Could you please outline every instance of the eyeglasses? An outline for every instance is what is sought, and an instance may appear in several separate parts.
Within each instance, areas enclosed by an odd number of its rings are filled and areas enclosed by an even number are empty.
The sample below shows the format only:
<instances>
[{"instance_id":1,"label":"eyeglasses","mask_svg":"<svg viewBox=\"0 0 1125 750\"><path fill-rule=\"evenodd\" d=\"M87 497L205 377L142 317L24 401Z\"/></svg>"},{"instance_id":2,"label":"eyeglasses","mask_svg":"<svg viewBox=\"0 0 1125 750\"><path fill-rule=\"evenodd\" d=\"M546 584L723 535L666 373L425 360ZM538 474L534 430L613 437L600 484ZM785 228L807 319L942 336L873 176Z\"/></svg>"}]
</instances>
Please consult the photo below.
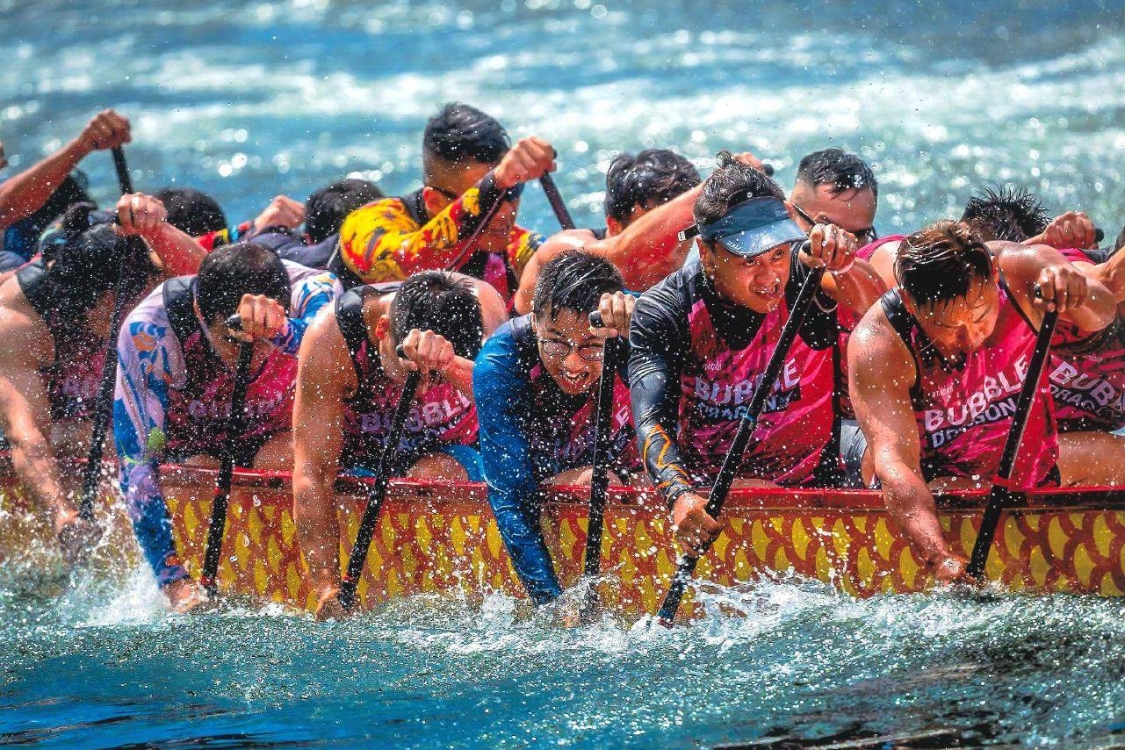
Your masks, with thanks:
<instances>
[{"instance_id":1,"label":"eyeglasses","mask_svg":"<svg viewBox=\"0 0 1125 750\"><path fill-rule=\"evenodd\" d=\"M867 227L869 228L851 232L862 244L866 245L878 239L878 234L874 227ZM824 221L819 221L815 219L799 206L794 203L790 204L798 215L812 227L819 223L827 223Z\"/></svg>"},{"instance_id":2,"label":"eyeglasses","mask_svg":"<svg viewBox=\"0 0 1125 750\"><path fill-rule=\"evenodd\" d=\"M518 183L505 191L503 197L503 201L508 202L514 202L520 199L526 183ZM454 201L460 198L460 194L435 185L426 185L449 199L449 200Z\"/></svg>"},{"instance_id":3,"label":"eyeglasses","mask_svg":"<svg viewBox=\"0 0 1125 750\"><path fill-rule=\"evenodd\" d=\"M564 359L570 355L571 351L576 349L581 359L590 362L599 362L603 360L604 350L602 344L576 345L564 340L539 338L539 344L542 355L555 359Z\"/></svg>"}]
</instances>

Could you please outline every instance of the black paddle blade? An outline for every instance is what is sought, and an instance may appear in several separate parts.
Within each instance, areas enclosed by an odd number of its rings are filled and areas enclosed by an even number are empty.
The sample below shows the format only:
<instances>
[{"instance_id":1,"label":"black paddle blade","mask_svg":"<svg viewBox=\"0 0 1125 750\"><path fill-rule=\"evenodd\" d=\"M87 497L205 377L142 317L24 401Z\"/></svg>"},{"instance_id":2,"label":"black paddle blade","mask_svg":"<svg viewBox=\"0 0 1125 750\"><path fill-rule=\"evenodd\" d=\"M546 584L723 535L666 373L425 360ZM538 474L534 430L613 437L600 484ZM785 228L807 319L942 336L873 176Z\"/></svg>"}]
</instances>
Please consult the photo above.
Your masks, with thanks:
<instances>
[{"instance_id":1,"label":"black paddle blade","mask_svg":"<svg viewBox=\"0 0 1125 750\"><path fill-rule=\"evenodd\" d=\"M547 173L540 178L540 184L557 219L562 229L567 230L575 229L576 225L551 175Z\"/></svg>"},{"instance_id":2,"label":"black paddle blade","mask_svg":"<svg viewBox=\"0 0 1125 750\"><path fill-rule=\"evenodd\" d=\"M352 611L357 603L356 596L359 581L362 575L379 516L389 488L390 475L394 457L422 375L420 371L412 371L405 382L384 444L375 478L368 495L366 506L361 521L337 599L346 611Z\"/></svg>"},{"instance_id":3,"label":"black paddle blade","mask_svg":"<svg viewBox=\"0 0 1125 750\"><path fill-rule=\"evenodd\" d=\"M1037 336L1032 357L1026 377L1019 394L1015 411L999 464L996 478L991 489L988 502L967 571L975 579L981 580L1002 512L1011 499L1011 492L1008 488L1018 450L1024 434L1032 405L1041 381L1048 359L1051 341L1058 318L1058 311L1052 310L1046 313Z\"/></svg>"},{"instance_id":4,"label":"black paddle blade","mask_svg":"<svg viewBox=\"0 0 1125 750\"><path fill-rule=\"evenodd\" d=\"M244 343L239 346L230 410L228 444L225 448L216 482L212 511L205 547L203 568L199 580L209 595L213 597L217 592L217 575L221 557L234 463L235 445L243 431L245 398L248 387L253 351L253 343Z\"/></svg>"},{"instance_id":5,"label":"black paddle blade","mask_svg":"<svg viewBox=\"0 0 1125 750\"><path fill-rule=\"evenodd\" d=\"M820 285L825 269L819 267L810 270L799 292L761 379L743 416L710 494L705 510L713 518L718 518L727 495L732 485L744 452L768 397L784 364L784 360L809 310ZM688 555L680 563L658 615L660 622L670 626L674 620L687 584L691 579L699 559Z\"/></svg>"}]
</instances>

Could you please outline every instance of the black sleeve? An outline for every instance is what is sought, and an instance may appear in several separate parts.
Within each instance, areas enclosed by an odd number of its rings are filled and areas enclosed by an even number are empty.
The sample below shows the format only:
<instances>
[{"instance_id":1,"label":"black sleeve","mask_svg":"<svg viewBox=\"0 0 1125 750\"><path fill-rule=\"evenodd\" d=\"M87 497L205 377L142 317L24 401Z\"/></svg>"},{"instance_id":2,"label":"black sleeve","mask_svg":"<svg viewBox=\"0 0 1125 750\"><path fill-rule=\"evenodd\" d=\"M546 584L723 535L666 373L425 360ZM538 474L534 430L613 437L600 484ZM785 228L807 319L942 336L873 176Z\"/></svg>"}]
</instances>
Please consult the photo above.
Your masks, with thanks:
<instances>
[{"instance_id":1,"label":"black sleeve","mask_svg":"<svg viewBox=\"0 0 1125 750\"><path fill-rule=\"evenodd\" d=\"M690 341L685 310L674 292L663 285L643 294L635 307L630 326L630 342L629 377L634 424L639 445L639 451L654 485L670 506L681 494L694 490L675 442L681 393L680 378Z\"/></svg>"},{"instance_id":2,"label":"black sleeve","mask_svg":"<svg viewBox=\"0 0 1125 750\"><path fill-rule=\"evenodd\" d=\"M838 344L839 327L837 313L838 303L822 290L818 290L808 313L803 321L799 332L803 341L815 350L823 350ZM803 243L794 246L790 277L785 290L786 302L790 309L796 300L801 287L811 270L800 261L798 255Z\"/></svg>"}]
</instances>

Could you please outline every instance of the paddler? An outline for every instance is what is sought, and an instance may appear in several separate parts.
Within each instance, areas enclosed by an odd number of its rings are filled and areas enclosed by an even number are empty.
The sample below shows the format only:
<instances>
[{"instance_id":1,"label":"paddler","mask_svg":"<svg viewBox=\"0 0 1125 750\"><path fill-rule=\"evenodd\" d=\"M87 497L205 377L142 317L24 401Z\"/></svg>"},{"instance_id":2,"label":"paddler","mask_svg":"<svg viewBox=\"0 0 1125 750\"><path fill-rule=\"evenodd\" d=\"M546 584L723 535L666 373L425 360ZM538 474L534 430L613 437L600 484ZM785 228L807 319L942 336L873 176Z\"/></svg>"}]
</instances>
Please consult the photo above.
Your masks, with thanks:
<instances>
[{"instance_id":1,"label":"paddler","mask_svg":"<svg viewBox=\"0 0 1125 750\"><path fill-rule=\"evenodd\" d=\"M334 275L283 261L267 249L245 242L217 249L205 258L195 276L173 278L153 291L124 321L118 343L119 360L114 409L114 430L122 489L139 544L173 610L185 613L207 600L205 592L181 564L160 483L159 468L163 462L214 466L225 450L235 450L235 466L282 470L292 466L290 427L297 370L297 352L308 325L340 292ZM241 343L254 342L241 434L228 433L235 364ZM228 329L227 320L236 313L241 317L241 330Z\"/></svg>"},{"instance_id":2,"label":"paddler","mask_svg":"<svg viewBox=\"0 0 1125 750\"><path fill-rule=\"evenodd\" d=\"M696 556L717 536L722 526L705 512L704 493L717 473L747 405L809 267L821 265L828 269L811 312L790 351L738 473L742 486L808 486L834 484L839 478L839 418L833 407L841 316L862 314L879 296L883 287L869 266L855 259L856 237L832 224L814 224L807 236L793 220L796 213L777 184L761 172L722 153L719 167L705 182L694 208L700 257L640 297L630 327L632 409L642 455L654 484L669 505L677 539Z\"/></svg>"},{"instance_id":3,"label":"paddler","mask_svg":"<svg viewBox=\"0 0 1125 750\"><path fill-rule=\"evenodd\" d=\"M587 485L591 482L595 427L593 415L602 368L603 342L607 336L627 336L634 298L624 294L624 282L616 267L600 256L572 249L557 255L542 268L535 291L532 312L505 324L487 341L477 361L473 382L480 422L480 440L490 503L503 539L525 589L536 604L547 604L562 593L539 527L540 488L549 485ZM635 446L624 357L614 383L611 447L607 457L611 485L637 480L641 468ZM599 311L603 327L591 326L590 314Z\"/></svg>"},{"instance_id":4,"label":"paddler","mask_svg":"<svg viewBox=\"0 0 1125 750\"><path fill-rule=\"evenodd\" d=\"M666 149L648 149L636 154L620 154L611 162L606 174L605 227L600 229L582 228L562 231L548 238L530 259L523 271L514 302L514 310L522 315L530 312L539 274L545 264L565 250L576 248L602 256L615 265L621 273L627 288L636 291L646 290L683 265L691 244L677 239L677 233L690 224L690 208L701 182L698 169L686 158ZM668 205L678 199L680 206Z\"/></svg>"},{"instance_id":5,"label":"paddler","mask_svg":"<svg viewBox=\"0 0 1125 750\"><path fill-rule=\"evenodd\" d=\"M9 441L14 470L37 508L48 515L68 563L76 562L99 533L97 527L79 518L72 496L75 488L56 461L56 456L76 457L87 453L94 409L106 350L118 276L127 257L125 235L139 236L149 242L150 255L128 260L134 298L139 298L145 287L161 279L161 267L182 273L198 265L204 251L186 235L167 224L163 204L149 195L135 194L124 196L117 206L117 226L104 222L91 226L93 204L79 204L70 208L63 219L60 242L48 255L26 264L0 287L0 429Z\"/></svg>"},{"instance_id":6,"label":"paddler","mask_svg":"<svg viewBox=\"0 0 1125 750\"><path fill-rule=\"evenodd\" d=\"M966 560L951 549L939 526L931 481L948 490L989 484L994 477L1045 309L1053 305L1061 317L1084 331L1099 331L1113 319L1113 300L1104 286L1088 280L1056 251L1041 245L1002 253L999 257L965 224L945 220L902 240L895 265L896 285L866 314L853 335L848 351L852 403L870 447L874 468L891 516L908 539L917 557L940 583L965 579ZM1035 399L1010 482L1019 489L1059 484L1058 446L1052 401L1041 394Z\"/></svg>"},{"instance_id":7,"label":"paddler","mask_svg":"<svg viewBox=\"0 0 1125 750\"><path fill-rule=\"evenodd\" d=\"M879 237L874 225L878 200L878 182L872 169L862 158L838 148L830 148L806 154L799 163L796 180L789 199L798 227L809 233L816 224L833 225L852 234L861 247L875 241Z\"/></svg>"},{"instance_id":8,"label":"paddler","mask_svg":"<svg viewBox=\"0 0 1125 750\"><path fill-rule=\"evenodd\" d=\"M334 483L341 469L365 475L375 471L404 381L411 370L420 370L426 375L417 391L392 468L392 476L460 481L483 481L477 444L477 416L472 397L473 361L483 341L507 317L504 303L494 288L484 282L453 272L425 271L400 284L358 287L348 291L312 325L300 350L295 409L293 483L298 537L318 600L316 615L322 619L345 614L336 597L340 586L340 539Z\"/></svg>"},{"instance_id":9,"label":"paddler","mask_svg":"<svg viewBox=\"0 0 1125 750\"><path fill-rule=\"evenodd\" d=\"M555 151L549 143L539 137L522 138L513 146L507 133L498 121L466 103L449 103L427 123L423 139L423 187L407 196L376 201L350 214L339 231L339 256L328 267L338 273L347 288L356 284L401 281L417 271L451 269L490 282L509 303L523 268L542 241L542 237L515 224L523 185L555 169ZM499 201L499 207L490 221L482 227L486 214Z\"/></svg>"}]
</instances>

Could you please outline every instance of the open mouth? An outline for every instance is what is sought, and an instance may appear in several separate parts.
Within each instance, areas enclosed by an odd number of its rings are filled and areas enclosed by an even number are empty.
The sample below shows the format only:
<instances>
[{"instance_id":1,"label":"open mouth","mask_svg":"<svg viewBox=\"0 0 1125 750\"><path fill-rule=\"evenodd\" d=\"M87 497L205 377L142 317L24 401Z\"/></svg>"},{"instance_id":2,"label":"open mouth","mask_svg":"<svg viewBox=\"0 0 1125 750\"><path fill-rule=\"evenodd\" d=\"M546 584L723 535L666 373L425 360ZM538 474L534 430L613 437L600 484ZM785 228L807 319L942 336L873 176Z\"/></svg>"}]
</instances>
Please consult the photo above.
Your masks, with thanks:
<instances>
[{"instance_id":1,"label":"open mouth","mask_svg":"<svg viewBox=\"0 0 1125 750\"><path fill-rule=\"evenodd\" d=\"M559 377L563 384L573 389L580 389L585 387L589 380L588 373L584 372L574 373L568 373L564 371L559 373Z\"/></svg>"},{"instance_id":2,"label":"open mouth","mask_svg":"<svg viewBox=\"0 0 1125 750\"><path fill-rule=\"evenodd\" d=\"M772 285L764 287L751 287L750 291L758 296L769 299L773 299L780 296L782 290L780 282Z\"/></svg>"}]
</instances>

